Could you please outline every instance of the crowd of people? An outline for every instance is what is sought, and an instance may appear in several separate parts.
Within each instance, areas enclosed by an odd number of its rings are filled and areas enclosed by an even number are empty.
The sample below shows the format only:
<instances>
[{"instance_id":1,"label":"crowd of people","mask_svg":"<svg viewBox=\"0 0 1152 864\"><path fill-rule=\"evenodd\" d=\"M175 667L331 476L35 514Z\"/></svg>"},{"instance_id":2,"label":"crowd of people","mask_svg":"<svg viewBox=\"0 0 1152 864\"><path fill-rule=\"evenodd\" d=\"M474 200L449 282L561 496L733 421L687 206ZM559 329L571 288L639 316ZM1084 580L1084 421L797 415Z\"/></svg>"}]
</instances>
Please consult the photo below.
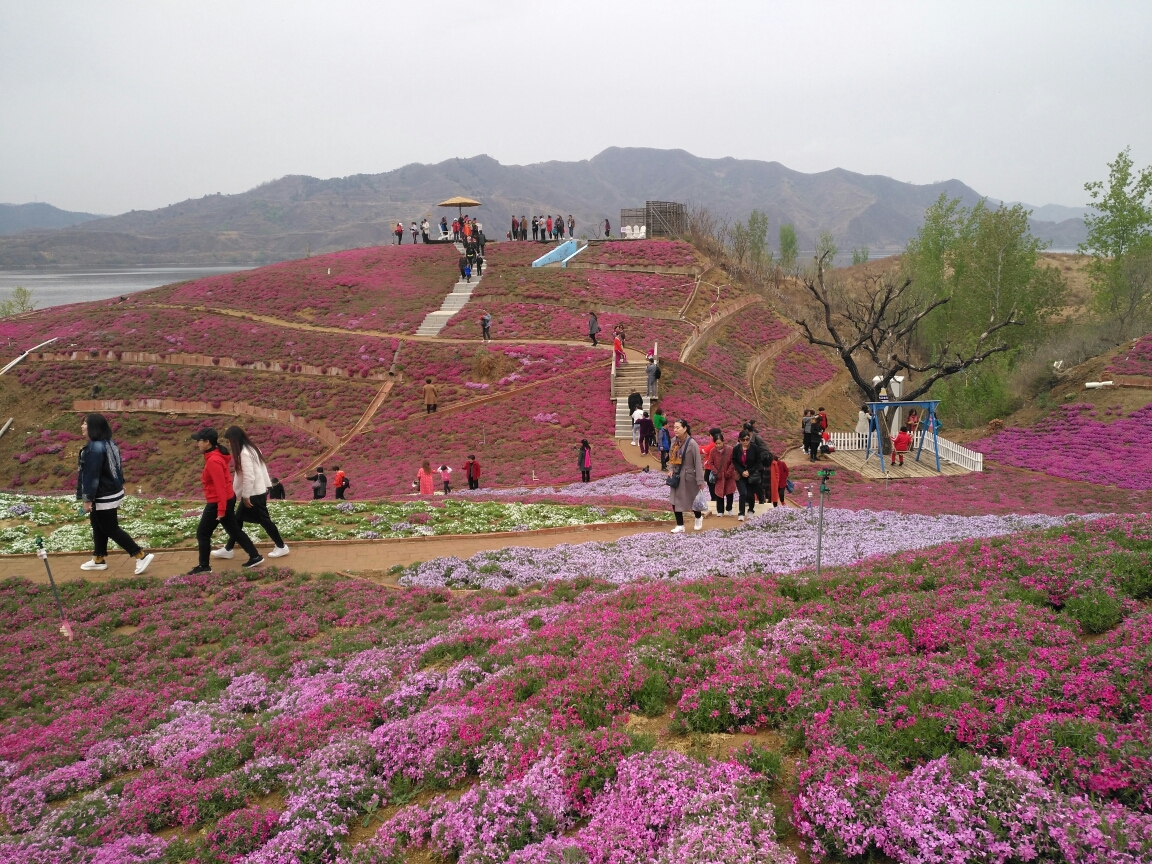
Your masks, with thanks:
<instances>
[{"instance_id":1,"label":"crowd of people","mask_svg":"<svg viewBox=\"0 0 1152 864\"><path fill-rule=\"evenodd\" d=\"M429 236L430 224L427 218L423 218L418 225L417 221L412 221L410 226L411 242L415 245L419 240L425 243L429 243ZM392 231L394 239L393 245L401 245L404 241L405 229L402 222L397 222Z\"/></svg>"},{"instance_id":2,"label":"crowd of people","mask_svg":"<svg viewBox=\"0 0 1152 864\"><path fill-rule=\"evenodd\" d=\"M568 214L567 221L560 213L554 217L550 214L529 217L523 215L519 217L513 215L511 219L511 229L506 236L509 241L526 241L530 238L534 241L563 241L566 235L570 238L574 237L576 223L572 215Z\"/></svg>"}]
</instances>

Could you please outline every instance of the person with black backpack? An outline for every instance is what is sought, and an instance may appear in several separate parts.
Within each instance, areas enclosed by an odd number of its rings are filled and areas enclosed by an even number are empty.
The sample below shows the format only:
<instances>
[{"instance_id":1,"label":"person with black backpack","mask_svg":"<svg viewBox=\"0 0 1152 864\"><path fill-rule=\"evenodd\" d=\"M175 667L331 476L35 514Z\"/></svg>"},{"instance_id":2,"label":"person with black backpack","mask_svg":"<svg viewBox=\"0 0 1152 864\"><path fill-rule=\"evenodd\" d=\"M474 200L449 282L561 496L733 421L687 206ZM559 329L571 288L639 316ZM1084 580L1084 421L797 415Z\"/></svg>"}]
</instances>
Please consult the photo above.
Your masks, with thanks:
<instances>
[{"instance_id":1,"label":"person with black backpack","mask_svg":"<svg viewBox=\"0 0 1152 864\"><path fill-rule=\"evenodd\" d=\"M650 358L649 364L646 368L646 395L651 398L657 397L657 383L661 376L661 371L658 363L655 358Z\"/></svg>"},{"instance_id":2,"label":"person with black backpack","mask_svg":"<svg viewBox=\"0 0 1152 864\"><path fill-rule=\"evenodd\" d=\"M757 461L758 469L753 476L754 482L749 482L749 492L762 506L767 500L763 484L764 478L769 475L772 456L770 450L756 428L755 421L750 420L745 423L743 428L749 432L752 444L758 457Z\"/></svg>"}]
</instances>

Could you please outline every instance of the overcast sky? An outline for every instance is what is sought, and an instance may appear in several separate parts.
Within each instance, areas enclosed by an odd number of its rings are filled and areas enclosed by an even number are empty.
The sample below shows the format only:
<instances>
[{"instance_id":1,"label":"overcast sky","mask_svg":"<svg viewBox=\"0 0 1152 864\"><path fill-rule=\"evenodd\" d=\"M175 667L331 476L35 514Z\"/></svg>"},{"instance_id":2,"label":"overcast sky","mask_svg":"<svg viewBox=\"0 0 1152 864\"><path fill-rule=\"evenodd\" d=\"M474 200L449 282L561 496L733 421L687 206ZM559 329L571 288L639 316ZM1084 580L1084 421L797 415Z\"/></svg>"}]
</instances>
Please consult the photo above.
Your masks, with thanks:
<instances>
[{"instance_id":1,"label":"overcast sky","mask_svg":"<svg viewBox=\"0 0 1152 864\"><path fill-rule=\"evenodd\" d=\"M1084 181L1105 177L1106 163L1128 144L1138 165L1152 164L1152 2L801 2L575 2L571 0L436 2L209 2L87 2L0 0L0 202L45 201L67 209L104 213L153 208L203 194L238 192L288 173L326 177L382 172L407 164L485 153L505 163L588 159L609 145L682 148L701 156L774 160L807 173L838 167L920 183L958 177L984 195L1039 204L1085 204Z\"/></svg>"}]
</instances>

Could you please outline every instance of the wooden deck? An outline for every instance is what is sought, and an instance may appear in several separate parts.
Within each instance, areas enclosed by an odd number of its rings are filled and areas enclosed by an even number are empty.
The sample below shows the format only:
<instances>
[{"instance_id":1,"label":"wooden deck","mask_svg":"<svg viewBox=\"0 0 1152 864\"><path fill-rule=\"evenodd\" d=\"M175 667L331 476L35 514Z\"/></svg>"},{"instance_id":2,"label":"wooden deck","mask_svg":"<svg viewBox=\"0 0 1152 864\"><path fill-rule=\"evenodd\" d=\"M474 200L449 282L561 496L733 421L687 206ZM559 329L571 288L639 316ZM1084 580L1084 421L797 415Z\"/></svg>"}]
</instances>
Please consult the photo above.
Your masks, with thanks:
<instances>
[{"instance_id":1,"label":"wooden deck","mask_svg":"<svg viewBox=\"0 0 1152 864\"><path fill-rule=\"evenodd\" d=\"M921 455L921 461L917 462L913 455L905 455L905 465L891 466L889 456L886 465L887 473L883 473L874 452L865 464L864 451L837 451L829 455L837 465L860 474L867 479L901 479L964 475L970 472L967 469L941 459L941 472L935 471L935 457L926 450Z\"/></svg>"}]
</instances>

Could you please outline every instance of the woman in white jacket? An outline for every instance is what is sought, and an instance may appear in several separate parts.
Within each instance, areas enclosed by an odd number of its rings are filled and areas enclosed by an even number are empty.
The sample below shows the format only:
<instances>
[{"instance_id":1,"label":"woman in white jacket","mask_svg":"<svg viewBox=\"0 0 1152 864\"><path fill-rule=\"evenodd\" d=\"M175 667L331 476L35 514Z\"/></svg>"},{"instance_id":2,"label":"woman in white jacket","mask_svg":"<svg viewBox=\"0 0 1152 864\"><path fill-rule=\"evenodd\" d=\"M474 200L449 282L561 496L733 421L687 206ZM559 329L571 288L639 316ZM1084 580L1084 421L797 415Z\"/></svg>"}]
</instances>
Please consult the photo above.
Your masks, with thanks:
<instances>
[{"instance_id":1,"label":"woman in white jacket","mask_svg":"<svg viewBox=\"0 0 1152 864\"><path fill-rule=\"evenodd\" d=\"M270 559L287 555L289 551L267 509L267 493L272 482L260 450L239 426L230 426L224 434L233 458L235 473L233 479L234 492L241 503L237 510L237 522L242 526L244 522L259 524L276 547L267 554ZM212 557L229 559L233 557L233 542L230 538L225 546L211 552Z\"/></svg>"}]
</instances>

